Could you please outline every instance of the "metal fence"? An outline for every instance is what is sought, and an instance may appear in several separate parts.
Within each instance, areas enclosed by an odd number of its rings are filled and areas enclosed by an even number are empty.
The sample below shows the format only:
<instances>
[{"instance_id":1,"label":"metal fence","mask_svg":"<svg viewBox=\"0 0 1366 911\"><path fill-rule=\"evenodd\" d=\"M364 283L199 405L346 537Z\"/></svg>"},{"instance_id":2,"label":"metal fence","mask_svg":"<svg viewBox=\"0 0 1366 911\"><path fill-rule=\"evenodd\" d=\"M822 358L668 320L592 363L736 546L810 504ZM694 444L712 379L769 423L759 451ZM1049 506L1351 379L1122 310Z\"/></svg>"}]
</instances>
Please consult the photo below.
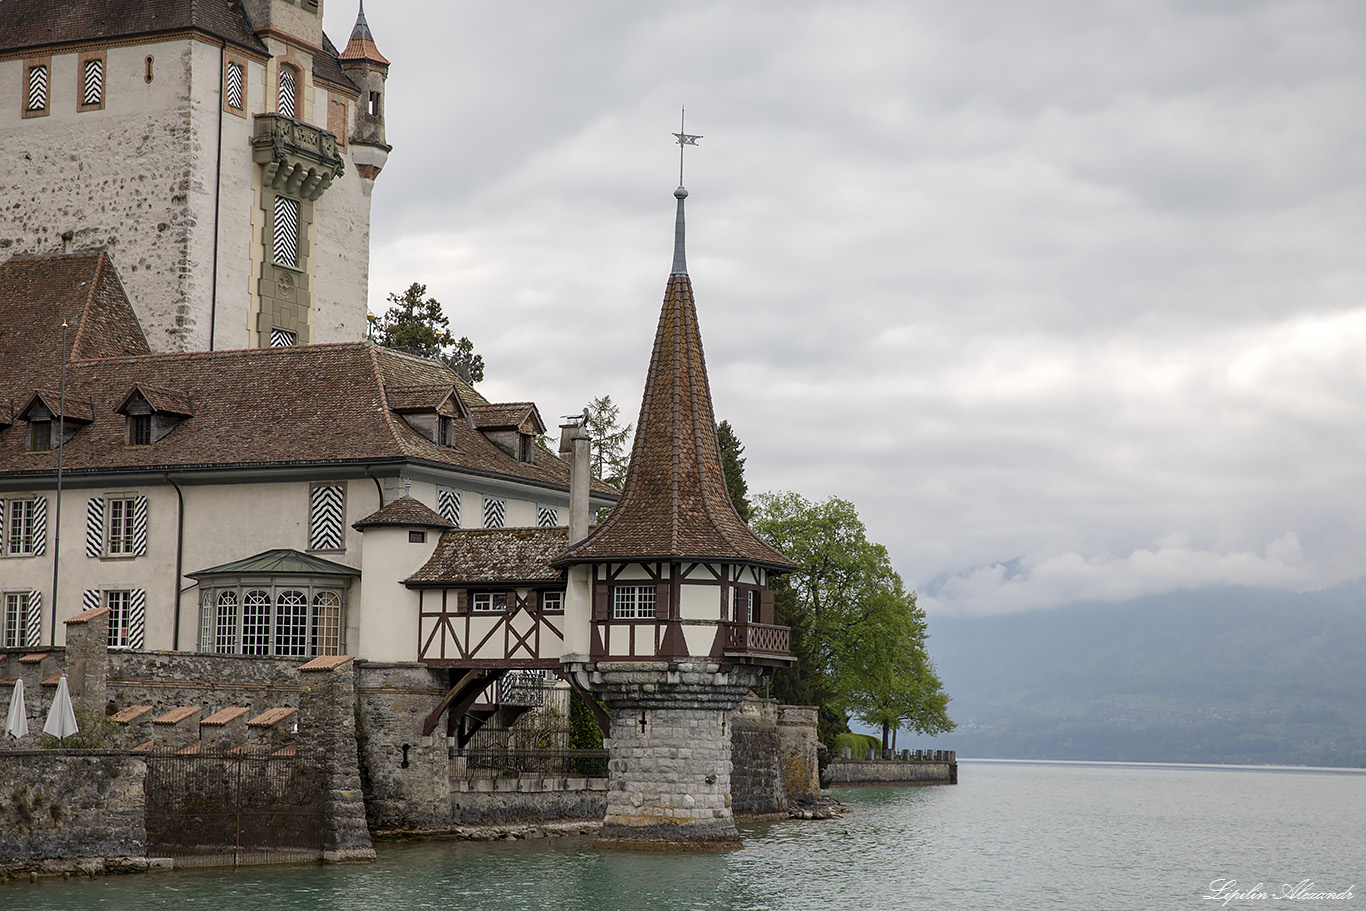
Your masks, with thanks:
<instances>
[{"instance_id":1,"label":"metal fence","mask_svg":"<svg viewBox=\"0 0 1366 911\"><path fill-rule=\"evenodd\" d=\"M322 756L302 751L289 755L229 752L188 755L170 752L149 753L145 782L148 853L175 857L177 865L237 865L247 863L283 863L320 859L323 848L323 829L326 780Z\"/></svg>"}]
</instances>

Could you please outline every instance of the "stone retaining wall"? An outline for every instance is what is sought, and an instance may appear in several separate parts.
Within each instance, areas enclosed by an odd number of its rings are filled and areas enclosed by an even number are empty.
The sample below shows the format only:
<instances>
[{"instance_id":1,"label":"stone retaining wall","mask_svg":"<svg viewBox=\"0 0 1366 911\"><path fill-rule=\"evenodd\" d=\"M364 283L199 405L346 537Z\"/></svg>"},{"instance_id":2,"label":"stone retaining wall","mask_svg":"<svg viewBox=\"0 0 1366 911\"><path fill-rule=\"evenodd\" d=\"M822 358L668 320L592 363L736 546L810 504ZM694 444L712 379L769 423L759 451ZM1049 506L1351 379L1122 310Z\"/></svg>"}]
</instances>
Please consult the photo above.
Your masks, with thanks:
<instances>
[{"instance_id":1,"label":"stone retaining wall","mask_svg":"<svg viewBox=\"0 0 1366 911\"><path fill-rule=\"evenodd\" d=\"M784 786L778 723L778 707L775 700L745 697L731 714L732 761L731 780L732 811L737 815L766 815L786 813L787 803Z\"/></svg>"},{"instance_id":2,"label":"stone retaining wall","mask_svg":"<svg viewBox=\"0 0 1366 911\"><path fill-rule=\"evenodd\" d=\"M450 798L452 817L457 825L503 825L572 820L600 821L606 812L608 780L604 778L524 778L520 779L481 779L453 782Z\"/></svg>"},{"instance_id":3,"label":"stone retaining wall","mask_svg":"<svg viewBox=\"0 0 1366 911\"><path fill-rule=\"evenodd\" d=\"M96 871L125 866L147 868L144 783L145 760L122 752L90 751L22 751L0 752L0 871L7 873L31 870L58 871L65 869Z\"/></svg>"},{"instance_id":4,"label":"stone retaining wall","mask_svg":"<svg viewBox=\"0 0 1366 911\"><path fill-rule=\"evenodd\" d=\"M850 760L831 761L825 770L823 780L826 785L883 784L957 784L957 761Z\"/></svg>"}]
</instances>

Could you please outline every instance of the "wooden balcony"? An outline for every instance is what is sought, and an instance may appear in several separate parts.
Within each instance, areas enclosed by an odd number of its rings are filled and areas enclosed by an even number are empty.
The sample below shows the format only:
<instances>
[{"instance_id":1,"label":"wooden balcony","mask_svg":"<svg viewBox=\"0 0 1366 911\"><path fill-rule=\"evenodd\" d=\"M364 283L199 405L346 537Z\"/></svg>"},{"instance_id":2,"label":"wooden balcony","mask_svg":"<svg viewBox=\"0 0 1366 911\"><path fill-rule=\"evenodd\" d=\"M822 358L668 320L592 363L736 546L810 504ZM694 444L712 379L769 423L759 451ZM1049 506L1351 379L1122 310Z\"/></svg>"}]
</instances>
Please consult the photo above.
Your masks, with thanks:
<instances>
[{"instance_id":1,"label":"wooden balcony","mask_svg":"<svg viewBox=\"0 0 1366 911\"><path fill-rule=\"evenodd\" d=\"M726 637L724 653L727 657L734 657L793 660L790 656L790 627L757 623L737 622L724 623Z\"/></svg>"}]
</instances>

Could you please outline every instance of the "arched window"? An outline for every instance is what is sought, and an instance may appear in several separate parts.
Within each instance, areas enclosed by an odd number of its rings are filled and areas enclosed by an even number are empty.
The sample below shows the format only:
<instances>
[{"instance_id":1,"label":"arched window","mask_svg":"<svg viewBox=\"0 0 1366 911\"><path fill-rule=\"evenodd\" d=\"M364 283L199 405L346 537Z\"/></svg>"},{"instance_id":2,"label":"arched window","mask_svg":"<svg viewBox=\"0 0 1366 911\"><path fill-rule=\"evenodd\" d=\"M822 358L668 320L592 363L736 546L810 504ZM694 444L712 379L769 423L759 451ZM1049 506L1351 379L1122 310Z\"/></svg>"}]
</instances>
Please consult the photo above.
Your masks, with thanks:
<instances>
[{"instance_id":1,"label":"arched window","mask_svg":"<svg viewBox=\"0 0 1366 911\"><path fill-rule=\"evenodd\" d=\"M237 628L238 600L237 592L233 590L226 590L218 593L215 637L213 650L220 653L236 653L238 646Z\"/></svg>"},{"instance_id":2,"label":"arched window","mask_svg":"<svg viewBox=\"0 0 1366 911\"><path fill-rule=\"evenodd\" d=\"M297 74L293 67L282 64L279 69L278 102L278 113L291 118L295 117L298 83Z\"/></svg>"},{"instance_id":3,"label":"arched window","mask_svg":"<svg viewBox=\"0 0 1366 911\"><path fill-rule=\"evenodd\" d=\"M313 630L312 655L341 655L341 629L342 615L340 598L336 592L325 591L315 594L313 602Z\"/></svg>"},{"instance_id":4,"label":"arched window","mask_svg":"<svg viewBox=\"0 0 1366 911\"><path fill-rule=\"evenodd\" d=\"M307 595L302 591L294 589L280 591L276 599L275 634L275 647L274 654L278 656L302 657L307 655L309 642L309 616Z\"/></svg>"},{"instance_id":5,"label":"arched window","mask_svg":"<svg viewBox=\"0 0 1366 911\"><path fill-rule=\"evenodd\" d=\"M246 592L243 601L242 641L242 654L251 655L270 655L270 627L272 600L270 590L254 589Z\"/></svg>"}]
</instances>

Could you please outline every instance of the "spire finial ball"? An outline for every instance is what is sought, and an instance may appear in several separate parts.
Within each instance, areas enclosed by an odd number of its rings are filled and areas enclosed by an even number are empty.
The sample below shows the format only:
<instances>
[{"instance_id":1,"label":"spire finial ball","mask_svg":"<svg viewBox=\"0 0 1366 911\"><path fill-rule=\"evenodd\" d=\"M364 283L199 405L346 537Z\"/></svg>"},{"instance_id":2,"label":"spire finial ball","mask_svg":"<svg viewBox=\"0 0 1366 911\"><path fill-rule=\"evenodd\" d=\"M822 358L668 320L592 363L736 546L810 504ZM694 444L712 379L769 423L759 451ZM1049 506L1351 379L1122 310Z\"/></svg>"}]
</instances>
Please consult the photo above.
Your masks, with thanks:
<instances>
[{"instance_id":1,"label":"spire finial ball","mask_svg":"<svg viewBox=\"0 0 1366 911\"><path fill-rule=\"evenodd\" d=\"M679 186L674 192L673 195L677 198L682 199L688 197L688 192L683 186Z\"/></svg>"}]
</instances>

